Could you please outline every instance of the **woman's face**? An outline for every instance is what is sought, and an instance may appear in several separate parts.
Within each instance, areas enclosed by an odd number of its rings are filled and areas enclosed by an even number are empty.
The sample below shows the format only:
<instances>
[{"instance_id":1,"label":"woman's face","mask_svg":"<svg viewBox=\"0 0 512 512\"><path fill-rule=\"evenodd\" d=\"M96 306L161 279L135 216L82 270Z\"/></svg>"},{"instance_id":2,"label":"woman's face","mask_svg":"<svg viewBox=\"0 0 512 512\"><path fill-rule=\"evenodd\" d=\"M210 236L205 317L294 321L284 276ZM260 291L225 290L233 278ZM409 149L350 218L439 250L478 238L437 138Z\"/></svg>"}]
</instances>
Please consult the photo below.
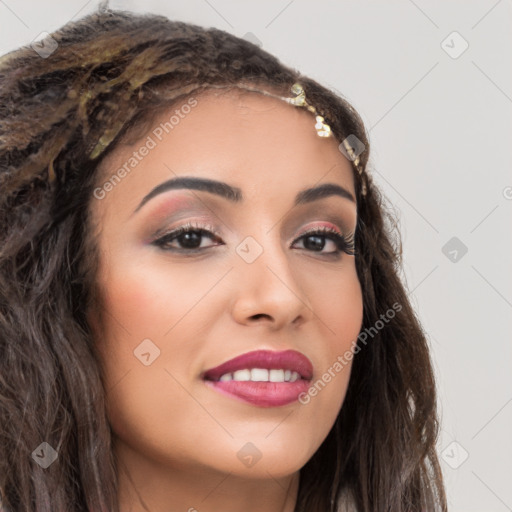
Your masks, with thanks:
<instances>
[{"instance_id":1,"label":"woman's face","mask_svg":"<svg viewBox=\"0 0 512 512\"><path fill-rule=\"evenodd\" d=\"M131 146L121 145L101 164L104 177L92 200L93 218L99 225L101 307L89 314L103 366L109 416L119 453L133 453L146 464L173 470L215 471L259 479L289 475L299 470L320 446L330 430L343 403L350 375L350 358L340 370L340 360L356 338L362 324L362 297L353 255L344 252L357 223L352 164L340 153L336 139L317 136L314 116L303 109L254 93L215 94L210 92L163 113L147 134ZM197 188L171 184L185 177L209 181ZM206 232L172 236L167 234L187 224ZM341 192L323 194L303 191L330 183ZM301 236L322 228L329 228L348 239L338 244L332 233ZM212 371L208 371L249 352L254 356ZM316 382L317 393L305 393Z\"/></svg>"}]
</instances>

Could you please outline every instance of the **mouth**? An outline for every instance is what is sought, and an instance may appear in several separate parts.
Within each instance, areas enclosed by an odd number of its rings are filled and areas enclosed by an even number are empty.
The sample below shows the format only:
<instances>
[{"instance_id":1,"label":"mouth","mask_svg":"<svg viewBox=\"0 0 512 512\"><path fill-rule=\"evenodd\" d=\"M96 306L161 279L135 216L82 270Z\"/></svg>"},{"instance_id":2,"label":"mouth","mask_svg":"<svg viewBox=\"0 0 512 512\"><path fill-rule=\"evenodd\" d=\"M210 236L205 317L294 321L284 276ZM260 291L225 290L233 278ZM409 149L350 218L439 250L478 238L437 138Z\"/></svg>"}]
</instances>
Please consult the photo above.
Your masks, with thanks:
<instances>
[{"instance_id":1,"label":"mouth","mask_svg":"<svg viewBox=\"0 0 512 512\"><path fill-rule=\"evenodd\" d=\"M300 394L308 389L313 375L313 365L307 357L294 350L278 351L260 350L247 353L230 360L216 367L205 371L201 376L206 385L227 396L261 407L272 407L285 405L297 401Z\"/></svg>"}]
</instances>

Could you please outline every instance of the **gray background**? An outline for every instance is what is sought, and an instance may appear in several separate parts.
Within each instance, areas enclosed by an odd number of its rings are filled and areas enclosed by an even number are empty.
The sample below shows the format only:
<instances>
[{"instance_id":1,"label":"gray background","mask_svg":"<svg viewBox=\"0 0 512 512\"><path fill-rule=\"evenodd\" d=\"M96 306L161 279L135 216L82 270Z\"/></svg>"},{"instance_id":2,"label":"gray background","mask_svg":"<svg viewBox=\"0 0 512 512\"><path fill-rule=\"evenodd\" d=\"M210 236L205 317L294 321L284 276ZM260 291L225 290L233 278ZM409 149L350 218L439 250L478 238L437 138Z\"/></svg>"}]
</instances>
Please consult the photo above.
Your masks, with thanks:
<instances>
[{"instance_id":1,"label":"gray background","mask_svg":"<svg viewBox=\"0 0 512 512\"><path fill-rule=\"evenodd\" d=\"M111 1L110 7L165 14L169 17L222 29L241 37L251 32L267 51L345 96L360 112L370 133L371 172L397 211L404 244L404 275L412 301L429 336L440 392L442 431L439 447L451 511L512 512L512 366L511 323L512 295L511 234L512 187L511 162L512 120L512 4L511 0L465 1L394 0L390 1L272 1L196 0L186 1ZM97 8L97 0L44 1L0 0L0 50L2 54Z\"/></svg>"}]
</instances>

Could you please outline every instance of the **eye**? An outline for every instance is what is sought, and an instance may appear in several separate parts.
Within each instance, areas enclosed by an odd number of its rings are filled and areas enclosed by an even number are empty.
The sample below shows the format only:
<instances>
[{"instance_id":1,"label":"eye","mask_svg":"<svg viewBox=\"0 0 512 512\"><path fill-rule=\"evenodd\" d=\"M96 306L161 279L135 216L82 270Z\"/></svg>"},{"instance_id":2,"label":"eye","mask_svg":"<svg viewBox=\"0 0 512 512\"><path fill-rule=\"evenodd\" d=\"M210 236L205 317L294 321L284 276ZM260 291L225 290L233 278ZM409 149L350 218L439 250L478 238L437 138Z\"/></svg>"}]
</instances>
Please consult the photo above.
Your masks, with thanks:
<instances>
[{"instance_id":1,"label":"eye","mask_svg":"<svg viewBox=\"0 0 512 512\"><path fill-rule=\"evenodd\" d=\"M206 236L213 240L216 240L220 242L220 238L210 226L202 226L191 223L186 224L164 235L153 242L153 244L164 250L179 252L188 252L201 251L206 248L201 246L202 239ZM173 247L169 244L176 240L181 247Z\"/></svg>"},{"instance_id":2,"label":"eye","mask_svg":"<svg viewBox=\"0 0 512 512\"><path fill-rule=\"evenodd\" d=\"M310 231L309 231L301 235L296 241L302 241L306 249L326 255L337 255L341 252L351 255L355 255L355 245L353 233L352 233L347 236L341 234L333 228L323 226ZM331 241L335 247L335 251L321 252L325 245L325 238Z\"/></svg>"},{"instance_id":3,"label":"eye","mask_svg":"<svg viewBox=\"0 0 512 512\"><path fill-rule=\"evenodd\" d=\"M188 253L200 252L214 246L202 246L202 241L206 237L218 242L217 246L223 244L219 236L212 227L189 223L165 234L152 243L161 249L166 251ZM324 226L308 231L295 240L294 244L299 241L303 241L304 248L310 252L316 252L326 255L338 255L342 252L352 255L356 254L353 234L345 236L334 229ZM334 246L334 251L322 252L325 247L325 239L331 241ZM174 241L175 246L171 245Z\"/></svg>"}]
</instances>

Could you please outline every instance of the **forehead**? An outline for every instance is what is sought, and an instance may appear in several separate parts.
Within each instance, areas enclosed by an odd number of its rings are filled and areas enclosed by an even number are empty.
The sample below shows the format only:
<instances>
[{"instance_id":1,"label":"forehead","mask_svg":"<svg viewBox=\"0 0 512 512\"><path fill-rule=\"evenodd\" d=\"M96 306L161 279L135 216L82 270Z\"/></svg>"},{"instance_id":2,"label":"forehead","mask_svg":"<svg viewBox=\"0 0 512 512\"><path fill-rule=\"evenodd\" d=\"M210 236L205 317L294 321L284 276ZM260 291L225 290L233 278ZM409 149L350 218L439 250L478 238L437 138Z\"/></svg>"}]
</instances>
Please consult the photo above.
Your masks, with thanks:
<instances>
[{"instance_id":1,"label":"forehead","mask_svg":"<svg viewBox=\"0 0 512 512\"><path fill-rule=\"evenodd\" d=\"M250 137L260 136L262 141L269 142L269 134L275 135L279 134L278 140L295 140L303 142L307 139L311 142L319 142L319 138L314 127L316 121L314 115L303 108L288 104L284 100L259 93L235 87L234 88L208 89L195 98L197 105L187 116L190 120L187 124L199 134L204 135L207 131L211 139L216 133L225 135L230 133L230 139L223 139L227 142L236 138L247 143L246 134ZM165 118L165 114L160 118Z\"/></svg>"},{"instance_id":2,"label":"forehead","mask_svg":"<svg viewBox=\"0 0 512 512\"><path fill-rule=\"evenodd\" d=\"M122 180L106 198L110 201L123 195L123 202L134 202L156 185L178 175L208 177L227 182L244 190L252 190L274 197L295 196L296 190L313 186L323 181L341 184L355 195L351 163L338 150L338 142L334 137L326 138L319 137L315 128L315 116L304 108L293 106L279 99L235 88L231 89L208 89L196 97L191 96L158 113L145 133L141 133L139 139L129 145L121 144L102 162L102 178L107 180L123 167L129 171ZM137 155L146 146L151 146L151 150L145 150L142 158Z\"/></svg>"}]
</instances>

